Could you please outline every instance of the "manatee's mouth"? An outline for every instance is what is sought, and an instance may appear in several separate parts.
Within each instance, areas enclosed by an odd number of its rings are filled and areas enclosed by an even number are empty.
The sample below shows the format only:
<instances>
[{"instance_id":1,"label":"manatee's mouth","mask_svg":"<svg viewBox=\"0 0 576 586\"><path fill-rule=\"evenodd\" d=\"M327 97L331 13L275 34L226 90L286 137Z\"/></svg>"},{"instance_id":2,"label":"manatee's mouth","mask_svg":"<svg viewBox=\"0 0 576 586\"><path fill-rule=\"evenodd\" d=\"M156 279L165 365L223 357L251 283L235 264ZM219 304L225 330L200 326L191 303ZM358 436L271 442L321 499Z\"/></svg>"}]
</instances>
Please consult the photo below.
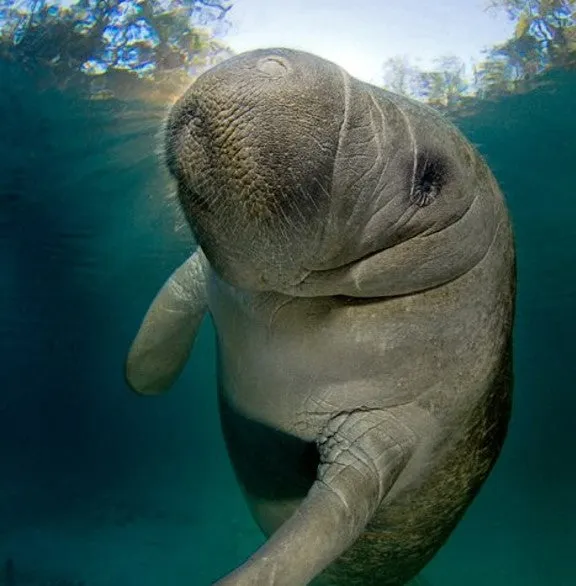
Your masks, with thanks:
<instances>
[{"instance_id":1,"label":"manatee's mouth","mask_svg":"<svg viewBox=\"0 0 576 586\"><path fill-rule=\"evenodd\" d=\"M339 282L349 279L355 268L358 268L362 263L378 256L383 251L377 250L358 258L339 265L336 265L326 269L313 269L303 266L297 275L290 282L284 283L279 283L278 292L295 297L339 296L338 287Z\"/></svg>"}]
</instances>

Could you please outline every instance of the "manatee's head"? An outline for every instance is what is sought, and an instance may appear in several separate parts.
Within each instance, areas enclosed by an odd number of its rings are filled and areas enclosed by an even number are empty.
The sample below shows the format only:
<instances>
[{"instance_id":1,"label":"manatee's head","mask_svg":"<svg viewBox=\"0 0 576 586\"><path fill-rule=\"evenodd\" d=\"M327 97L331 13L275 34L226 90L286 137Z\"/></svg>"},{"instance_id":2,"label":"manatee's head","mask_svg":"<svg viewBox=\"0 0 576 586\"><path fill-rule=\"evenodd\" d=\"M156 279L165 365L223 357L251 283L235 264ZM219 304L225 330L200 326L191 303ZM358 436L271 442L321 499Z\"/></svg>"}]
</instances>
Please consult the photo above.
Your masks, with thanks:
<instances>
[{"instance_id":1,"label":"manatee's head","mask_svg":"<svg viewBox=\"0 0 576 586\"><path fill-rule=\"evenodd\" d=\"M252 51L232 58L202 74L172 108L166 126L166 162L177 183L179 201L196 238L215 271L230 284L252 290L274 290L298 295L349 294L362 296L392 294L422 289L456 277L484 256L502 216L496 184L481 158L453 126L429 108L355 80L334 64L304 52L282 49ZM373 285L366 287L368 271Z\"/></svg>"}]
</instances>

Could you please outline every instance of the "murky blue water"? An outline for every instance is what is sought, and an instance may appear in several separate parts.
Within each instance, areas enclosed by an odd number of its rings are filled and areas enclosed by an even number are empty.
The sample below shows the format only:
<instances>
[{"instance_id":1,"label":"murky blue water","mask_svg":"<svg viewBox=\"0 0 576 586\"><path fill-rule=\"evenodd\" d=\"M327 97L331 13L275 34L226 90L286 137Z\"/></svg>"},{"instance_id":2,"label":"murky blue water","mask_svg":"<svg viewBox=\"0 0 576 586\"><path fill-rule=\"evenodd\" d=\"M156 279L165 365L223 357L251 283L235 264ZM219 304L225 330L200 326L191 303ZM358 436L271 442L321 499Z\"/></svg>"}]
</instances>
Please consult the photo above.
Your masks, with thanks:
<instances>
[{"instance_id":1,"label":"murky blue water","mask_svg":"<svg viewBox=\"0 0 576 586\"><path fill-rule=\"evenodd\" d=\"M83 583L87 586L203 586L245 558L263 539L248 514L231 471L220 433L216 409L213 338L206 322L184 376L170 394L160 399L136 397L125 386L122 370L125 353L150 300L169 273L187 256L192 244L169 196L168 180L155 154L162 110L141 105L129 108L112 102L83 102L54 91L35 92L34 82L16 68L0 64L0 431L0 583L12 586ZM575 71L549 76L549 84L531 92L485 104L475 116L457 122L487 158L508 199L516 229L518 249L519 291L516 336L516 399L509 439L496 469L450 541L423 574L432 586L573 586L576 582L575 428L576 235L575 162L576 156Z\"/></svg>"}]
</instances>

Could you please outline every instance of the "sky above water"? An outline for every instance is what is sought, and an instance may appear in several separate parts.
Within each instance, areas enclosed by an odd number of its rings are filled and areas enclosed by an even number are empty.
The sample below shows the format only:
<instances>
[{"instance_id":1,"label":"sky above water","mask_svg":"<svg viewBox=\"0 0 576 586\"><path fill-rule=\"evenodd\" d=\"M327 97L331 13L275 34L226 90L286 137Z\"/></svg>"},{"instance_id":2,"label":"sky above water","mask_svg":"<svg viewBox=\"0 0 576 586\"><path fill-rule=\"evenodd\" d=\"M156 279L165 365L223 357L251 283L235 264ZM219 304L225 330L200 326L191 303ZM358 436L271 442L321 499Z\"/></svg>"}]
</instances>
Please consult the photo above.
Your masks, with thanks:
<instances>
[{"instance_id":1,"label":"sky above water","mask_svg":"<svg viewBox=\"0 0 576 586\"><path fill-rule=\"evenodd\" d=\"M513 26L504 13L485 12L487 0L236 0L229 16L233 24L225 40L235 52L267 47L282 46L309 51L336 62L364 81L377 83L382 81L382 64L387 58L399 55L409 55L415 64L425 68L430 65L435 57L449 54L461 57L467 64L482 58L482 49L503 41L512 34Z\"/></svg>"}]
</instances>

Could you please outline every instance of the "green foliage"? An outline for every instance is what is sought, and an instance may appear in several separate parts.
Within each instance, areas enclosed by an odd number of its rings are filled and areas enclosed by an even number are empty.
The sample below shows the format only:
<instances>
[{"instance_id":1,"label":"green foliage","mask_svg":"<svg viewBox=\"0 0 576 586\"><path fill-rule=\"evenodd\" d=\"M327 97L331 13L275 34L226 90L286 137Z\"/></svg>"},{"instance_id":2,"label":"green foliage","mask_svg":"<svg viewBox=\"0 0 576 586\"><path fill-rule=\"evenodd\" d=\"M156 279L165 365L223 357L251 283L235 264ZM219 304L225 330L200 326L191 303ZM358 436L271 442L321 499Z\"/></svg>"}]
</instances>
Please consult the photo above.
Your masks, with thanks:
<instances>
[{"instance_id":1,"label":"green foliage","mask_svg":"<svg viewBox=\"0 0 576 586\"><path fill-rule=\"evenodd\" d=\"M384 87L397 93L422 100L441 108L451 108L456 106L465 96L469 86L465 76L465 65L460 58L453 56L443 56L434 60L435 69L431 70L422 70L410 63L407 57L398 57L387 60L384 65Z\"/></svg>"},{"instance_id":2,"label":"green foliage","mask_svg":"<svg viewBox=\"0 0 576 586\"><path fill-rule=\"evenodd\" d=\"M79 0L69 6L53 0L20 0L19 2L0 0L0 58L17 61L27 68L34 68L43 76L45 83L63 88L79 89L92 98L128 98L163 99L176 92L202 70L229 56L232 52L218 39L226 25L226 16L231 7L230 0Z\"/></svg>"},{"instance_id":3,"label":"green foliage","mask_svg":"<svg viewBox=\"0 0 576 586\"><path fill-rule=\"evenodd\" d=\"M488 51L485 59L478 67L479 83L481 88L486 94L502 92L511 86L521 87L525 82L533 79L547 69L558 67L572 67L576 65L576 0L492 0L489 6L489 10L504 10L515 23L515 31L512 38ZM498 62L505 65L499 66L502 71L500 80L493 79L494 64ZM490 83L484 82L485 73L489 74Z\"/></svg>"},{"instance_id":4,"label":"green foliage","mask_svg":"<svg viewBox=\"0 0 576 586\"><path fill-rule=\"evenodd\" d=\"M384 72L384 85L390 90L398 94L409 96L414 95L418 93L419 77L421 73L417 68L411 65L408 56L397 56L387 60L384 64L383 68Z\"/></svg>"},{"instance_id":5,"label":"green foliage","mask_svg":"<svg viewBox=\"0 0 576 586\"><path fill-rule=\"evenodd\" d=\"M486 51L484 60L475 65L470 79L466 78L464 64L456 57L446 57L438 59L433 70L423 71L411 65L405 57L390 58L385 64L384 87L427 102L440 108L456 110L466 107L474 97L489 98L522 90L537 82L539 75L551 68L576 66L576 0L491 0L488 10L504 10L510 19L515 22L515 30L512 38Z\"/></svg>"},{"instance_id":6,"label":"green foliage","mask_svg":"<svg viewBox=\"0 0 576 586\"><path fill-rule=\"evenodd\" d=\"M539 43L542 55L553 61L560 61L568 54L576 49L575 44L574 27L575 23L574 12L576 5L576 0L492 0L489 5L489 9L506 11L510 19L514 20L516 24L514 39L517 40L531 38Z\"/></svg>"},{"instance_id":7,"label":"green foliage","mask_svg":"<svg viewBox=\"0 0 576 586\"><path fill-rule=\"evenodd\" d=\"M465 79L465 65L460 58L453 56L444 56L435 60L436 69L432 71L425 71L420 73L420 95L433 105L449 108L456 106L458 102L468 89L468 84Z\"/></svg>"}]
</instances>

